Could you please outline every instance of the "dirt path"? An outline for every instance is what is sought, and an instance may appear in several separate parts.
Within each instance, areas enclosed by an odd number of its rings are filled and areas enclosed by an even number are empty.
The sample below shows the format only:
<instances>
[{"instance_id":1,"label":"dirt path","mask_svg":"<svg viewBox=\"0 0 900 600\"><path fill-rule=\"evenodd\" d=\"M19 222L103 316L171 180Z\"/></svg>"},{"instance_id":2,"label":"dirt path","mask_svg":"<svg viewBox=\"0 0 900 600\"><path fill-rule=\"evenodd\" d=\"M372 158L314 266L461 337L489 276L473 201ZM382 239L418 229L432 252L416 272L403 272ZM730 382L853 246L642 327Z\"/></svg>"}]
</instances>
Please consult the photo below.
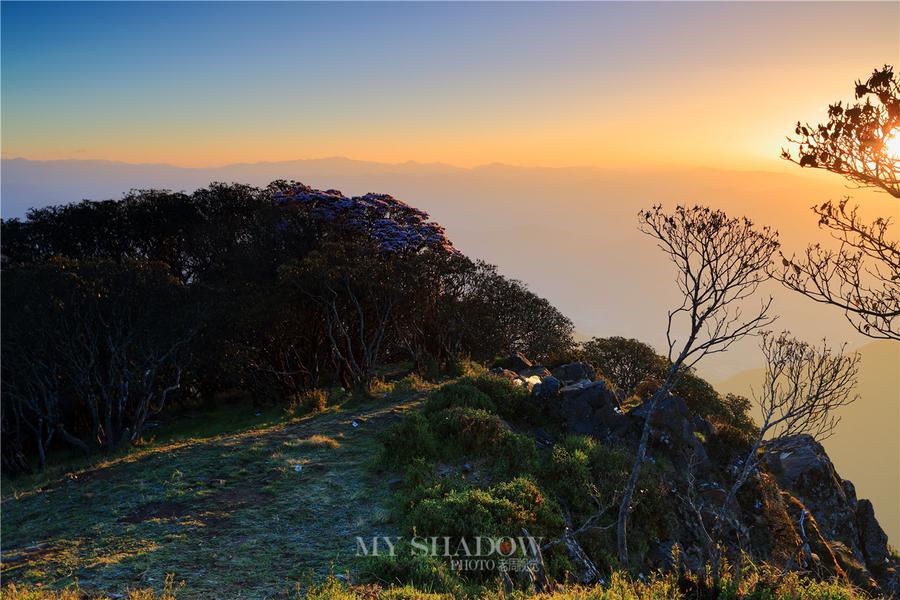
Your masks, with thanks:
<instances>
[{"instance_id":1,"label":"dirt path","mask_svg":"<svg viewBox=\"0 0 900 600\"><path fill-rule=\"evenodd\" d=\"M166 573L174 573L176 580L186 582L178 598L282 598L313 573L320 575L332 568L339 573L355 565L355 537L394 534L387 505L391 490L370 467L380 449L375 435L418 401L398 403L375 402L296 421L197 441L181 442L134 452L101 468L74 474L41 490L3 499L2 573L4 582L27 582L61 587L77 578L82 589L120 593L129 587L161 587Z\"/></svg>"}]
</instances>

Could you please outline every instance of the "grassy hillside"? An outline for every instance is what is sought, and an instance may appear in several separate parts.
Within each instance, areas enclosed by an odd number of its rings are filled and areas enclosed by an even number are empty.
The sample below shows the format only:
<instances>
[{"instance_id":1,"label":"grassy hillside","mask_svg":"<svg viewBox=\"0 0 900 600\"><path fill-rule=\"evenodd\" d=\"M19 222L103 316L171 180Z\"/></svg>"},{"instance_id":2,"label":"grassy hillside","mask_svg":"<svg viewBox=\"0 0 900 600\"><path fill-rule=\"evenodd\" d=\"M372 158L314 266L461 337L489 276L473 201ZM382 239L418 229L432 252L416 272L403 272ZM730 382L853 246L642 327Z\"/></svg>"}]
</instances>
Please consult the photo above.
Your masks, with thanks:
<instances>
[{"instance_id":1,"label":"grassy hillside","mask_svg":"<svg viewBox=\"0 0 900 600\"><path fill-rule=\"evenodd\" d=\"M900 345L889 341L876 341L860 347L861 361L858 386L859 401L843 409L836 434L823 443L840 474L854 483L859 497L872 499L880 523L894 544L900 539L900 483L897 478L900 468L900 439L897 434L900 421ZM717 385L720 392L750 395L751 386L758 386L764 376L762 368L743 372Z\"/></svg>"},{"instance_id":2,"label":"grassy hillside","mask_svg":"<svg viewBox=\"0 0 900 600\"><path fill-rule=\"evenodd\" d=\"M186 598L450 599L454 594L437 594L428 586L412 588L407 580L431 580L446 572L446 565L399 562L381 565L395 575L378 584L349 585L341 573L358 574L363 560L356 557L355 536L398 535L409 525L396 498L404 497L403 489L424 475L421 459L401 479L395 463L411 458L399 450L415 447L416 435L395 435L430 411L432 418L460 412L471 401L490 406L510 393L505 384L490 383L497 397L459 397L468 384L445 387L422 403L428 385L414 378L401 385L382 386L375 399L359 401L342 394L343 401L315 415L295 418L274 409L264 414L239 405L178 420L178 426L156 428L156 439L129 451L90 464L74 462L47 470L42 476L3 482L2 571L5 597L15 600L81 600L88 598L143 600ZM772 574L767 567L748 563L741 568L739 580L726 573L715 585L688 573L630 573L615 569L593 587L571 585L535 597L551 599L600 598L634 599L695 597L703 589L712 597L746 597L830 599L867 597L841 582L812 581L797 573ZM473 482L484 474L483 489L461 488L445 497L421 498L416 518L479 522L497 510L511 519L538 518L541 510L506 513L521 498L515 495L497 504L498 493L510 484L491 485L490 476L506 469L511 477L522 469L514 459L527 447L502 443L474 463ZM494 598L525 597L521 591L511 595L488 581L477 597ZM464 451L442 438L437 453ZM465 428L466 437L458 441L471 445L480 429ZM521 438L502 428L494 432L509 443ZM439 461L431 466L442 472L453 466ZM422 512L426 505L449 509ZM554 450L552 462L566 458ZM454 498L468 500L453 509ZM389 445L383 431L394 431ZM404 567L418 566L400 578Z\"/></svg>"},{"instance_id":3,"label":"grassy hillside","mask_svg":"<svg viewBox=\"0 0 900 600\"><path fill-rule=\"evenodd\" d=\"M337 573L352 566L356 534L385 535L392 533L385 504L391 491L373 476L369 464L377 449L375 434L416 402L411 396L390 401L349 404L312 417L285 420L275 413L256 416L250 407L191 419L194 431L232 427L228 433L186 435L174 430L158 434L170 438L76 471L56 470L38 480L3 482L3 582L63 586L77 580L82 589L115 592L126 588L161 587L168 572L186 584L179 597L261 598L286 593L315 573L321 576L332 567Z\"/></svg>"}]
</instances>

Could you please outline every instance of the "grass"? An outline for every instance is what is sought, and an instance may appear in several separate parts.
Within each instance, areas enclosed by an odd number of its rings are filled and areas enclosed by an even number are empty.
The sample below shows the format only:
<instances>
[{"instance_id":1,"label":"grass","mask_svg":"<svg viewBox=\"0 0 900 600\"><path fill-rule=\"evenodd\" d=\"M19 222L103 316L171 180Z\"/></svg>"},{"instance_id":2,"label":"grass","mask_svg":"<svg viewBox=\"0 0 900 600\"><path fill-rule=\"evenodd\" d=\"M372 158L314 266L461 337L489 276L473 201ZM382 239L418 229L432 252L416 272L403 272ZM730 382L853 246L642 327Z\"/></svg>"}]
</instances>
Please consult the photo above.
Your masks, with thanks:
<instances>
[{"instance_id":1,"label":"grass","mask_svg":"<svg viewBox=\"0 0 900 600\"><path fill-rule=\"evenodd\" d=\"M577 585L542 593L531 593L515 589L508 593L500 587L483 589L477 597L486 600L640 600L687 600L691 598L706 597L727 600L733 598L755 598L771 600L864 600L866 597L841 584L832 582L819 582L799 577L796 573L788 573L777 582L750 582L744 589L726 585L700 593L696 590L687 592L682 590L677 579L671 576L653 575L643 581L619 572L614 572L607 582L590 586ZM330 574L320 583L298 588L279 597L312 600L454 600L460 596L444 593L436 593L410 586L350 585ZM82 600L86 597L77 587L59 591L53 591L12 585L4 590L4 598L11 600ZM174 600L185 597L190 590L169 577L158 594L151 589L130 590L127 594L114 596L130 600ZM94 600L111 600L110 596L87 596Z\"/></svg>"},{"instance_id":2,"label":"grass","mask_svg":"<svg viewBox=\"0 0 900 600\"><path fill-rule=\"evenodd\" d=\"M246 407L227 408L154 431L155 439L129 451L93 460L76 460L36 476L3 482L2 579L19 587L18 597L7 589L4 597L28 598L21 589L62 589L77 579L81 591L113 593L126 589L154 589L162 593L168 576L186 584L177 597L263 598L286 594L312 573L323 577L332 567L340 572L355 565L355 535L394 535L386 503L391 493L369 466L380 448L375 434L419 401L415 396L405 395L405 401L355 401L307 417L284 419L276 408L260 414Z\"/></svg>"}]
</instances>

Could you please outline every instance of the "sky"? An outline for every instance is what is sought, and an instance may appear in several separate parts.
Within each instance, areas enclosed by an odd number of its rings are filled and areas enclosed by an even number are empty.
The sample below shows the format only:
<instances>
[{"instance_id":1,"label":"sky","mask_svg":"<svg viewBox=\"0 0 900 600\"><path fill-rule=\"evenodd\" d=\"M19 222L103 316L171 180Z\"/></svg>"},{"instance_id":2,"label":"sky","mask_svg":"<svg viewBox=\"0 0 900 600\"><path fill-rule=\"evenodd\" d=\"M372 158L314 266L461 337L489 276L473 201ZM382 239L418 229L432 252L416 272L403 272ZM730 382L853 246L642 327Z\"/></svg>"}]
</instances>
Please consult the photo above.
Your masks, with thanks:
<instances>
[{"instance_id":1,"label":"sky","mask_svg":"<svg viewBox=\"0 0 900 600\"><path fill-rule=\"evenodd\" d=\"M817 120L829 101L849 97L852 82L884 63L900 63L900 3L686 3L466 4L166 3L2 3L2 157L95 159L194 166L337 156L383 162L442 162L465 167L497 162L533 166L703 166L750 169L786 169L776 153L796 119Z\"/></svg>"}]
</instances>

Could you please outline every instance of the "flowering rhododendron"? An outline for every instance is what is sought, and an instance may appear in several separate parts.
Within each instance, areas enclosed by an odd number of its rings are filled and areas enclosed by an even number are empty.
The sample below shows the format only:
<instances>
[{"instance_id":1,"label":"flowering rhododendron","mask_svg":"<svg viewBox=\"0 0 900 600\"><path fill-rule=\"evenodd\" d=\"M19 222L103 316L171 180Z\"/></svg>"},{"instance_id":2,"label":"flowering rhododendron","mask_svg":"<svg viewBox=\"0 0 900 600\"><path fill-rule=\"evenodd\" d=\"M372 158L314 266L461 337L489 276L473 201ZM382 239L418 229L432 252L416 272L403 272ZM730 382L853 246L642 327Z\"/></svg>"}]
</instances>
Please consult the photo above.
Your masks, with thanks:
<instances>
[{"instance_id":1,"label":"flowering rhododendron","mask_svg":"<svg viewBox=\"0 0 900 600\"><path fill-rule=\"evenodd\" d=\"M429 219L428 213L410 206L388 195L371 193L361 196L347 197L337 190L316 190L299 183L289 190L276 193L273 198L277 205L292 206L304 211L314 219L330 223L345 231L364 234L370 237L382 252L397 253L417 252L426 249L458 253L447 236L443 227Z\"/></svg>"}]
</instances>

